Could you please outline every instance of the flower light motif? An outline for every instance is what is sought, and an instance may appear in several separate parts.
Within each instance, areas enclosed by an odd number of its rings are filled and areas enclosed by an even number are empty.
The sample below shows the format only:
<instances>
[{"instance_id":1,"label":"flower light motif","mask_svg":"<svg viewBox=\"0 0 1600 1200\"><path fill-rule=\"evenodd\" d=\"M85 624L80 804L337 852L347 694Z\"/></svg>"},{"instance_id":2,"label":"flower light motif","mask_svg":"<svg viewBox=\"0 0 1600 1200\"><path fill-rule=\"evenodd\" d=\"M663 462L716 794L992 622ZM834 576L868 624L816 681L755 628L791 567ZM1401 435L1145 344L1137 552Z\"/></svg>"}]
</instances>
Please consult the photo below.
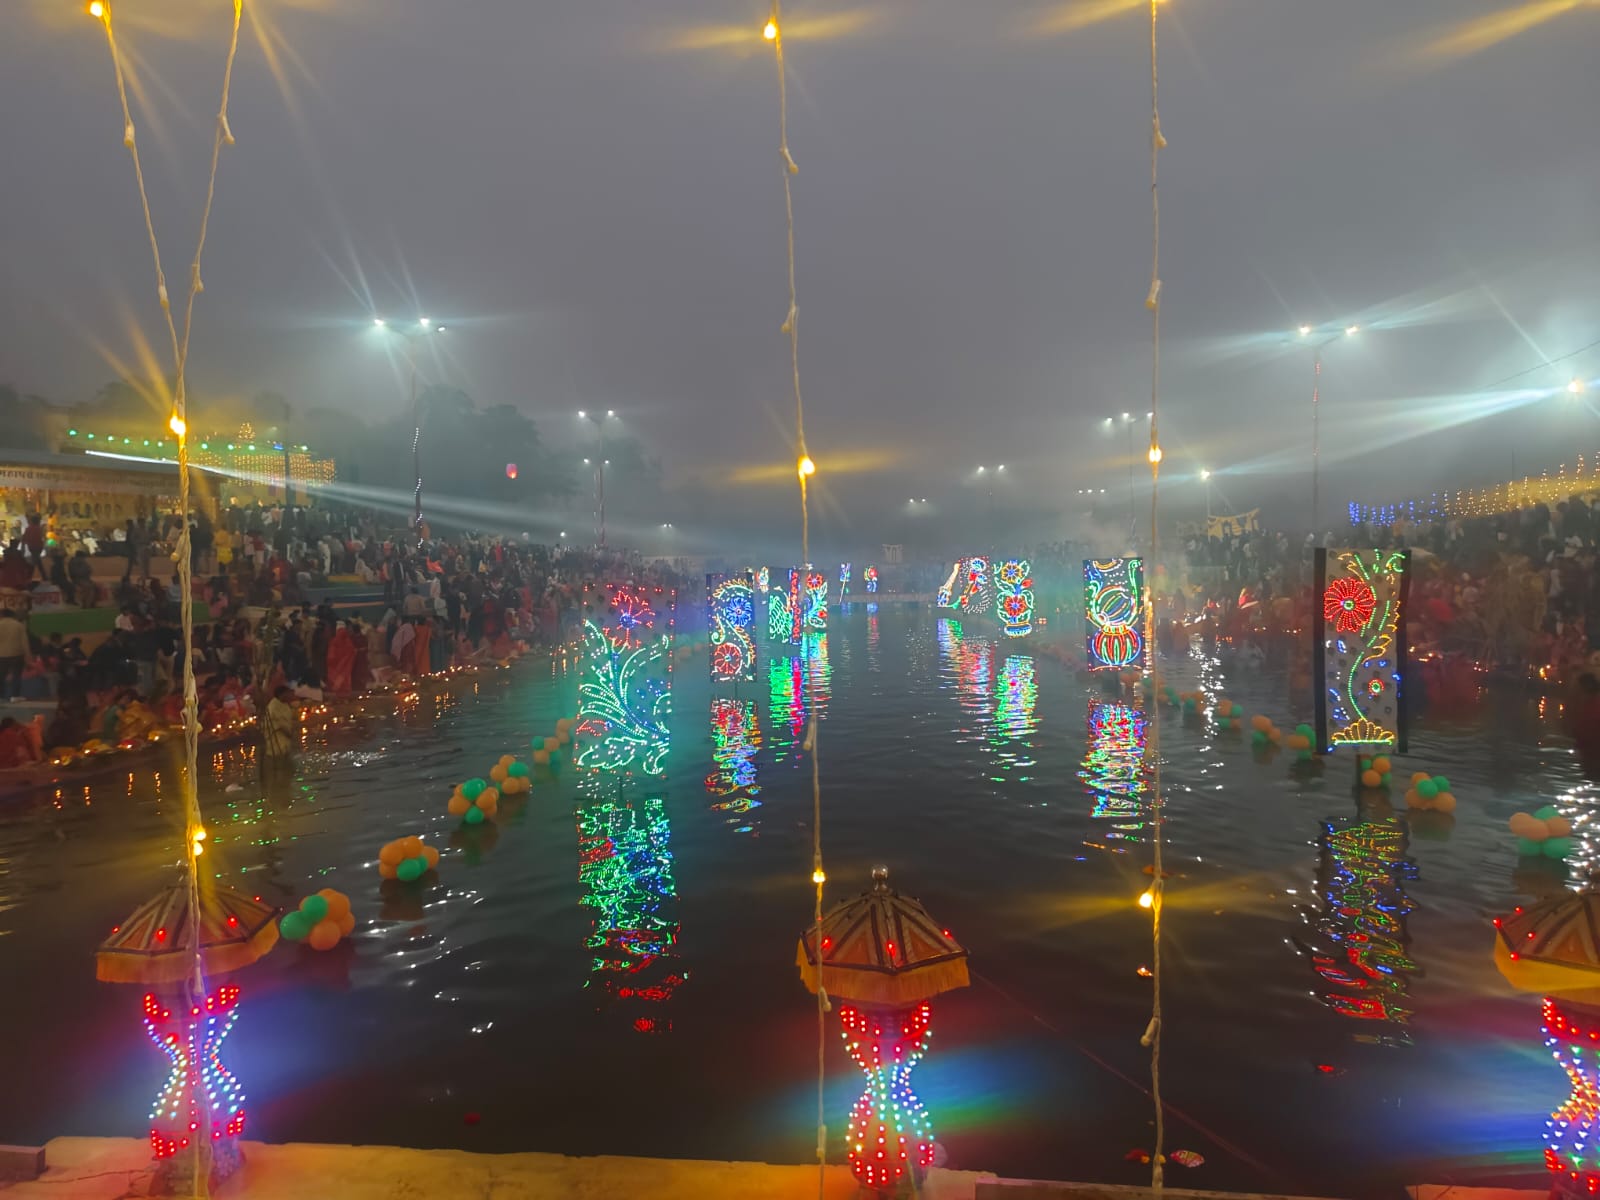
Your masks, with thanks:
<instances>
[{"instance_id":1,"label":"flower light motif","mask_svg":"<svg viewBox=\"0 0 1600 1200\"><path fill-rule=\"evenodd\" d=\"M619 647L632 644L644 636L640 631L651 628L656 614L643 594L619 589L614 601L616 612L614 625L607 631L614 644Z\"/></svg>"},{"instance_id":2,"label":"flower light motif","mask_svg":"<svg viewBox=\"0 0 1600 1200\"><path fill-rule=\"evenodd\" d=\"M1339 578L1329 584L1324 595L1324 618L1335 623L1336 630L1341 633L1359 633L1371 619L1376 606L1376 598L1371 586L1361 580L1350 578Z\"/></svg>"}]
</instances>

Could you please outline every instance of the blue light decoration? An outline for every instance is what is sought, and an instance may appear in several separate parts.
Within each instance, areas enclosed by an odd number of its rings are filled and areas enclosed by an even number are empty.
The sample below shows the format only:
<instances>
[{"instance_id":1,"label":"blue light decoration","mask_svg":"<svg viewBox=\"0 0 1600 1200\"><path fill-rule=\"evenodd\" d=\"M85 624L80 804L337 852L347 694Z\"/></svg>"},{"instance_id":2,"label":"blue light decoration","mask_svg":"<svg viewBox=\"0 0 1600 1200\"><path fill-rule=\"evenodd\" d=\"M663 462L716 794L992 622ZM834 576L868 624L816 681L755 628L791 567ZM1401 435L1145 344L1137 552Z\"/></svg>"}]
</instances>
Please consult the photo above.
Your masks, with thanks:
<instances>
[{"instance_id":1,"label":"blue light decoration","mask_svg":"<svg viewBox=\"0 0 1600 1200\"><path fill-rule=\"evenodd\" d=\"M1403 701L1407 659L1406 624L1409 584L1408 551L1331 551L1319 547L1315 554L1316 593L1322 596L1322 605L1313 607L1313 684L1315 688L1315 728L1320 746L1372 746L1403 753L1407 748L1407 720Z\"/></svg>"},{"instance_id":2,"label":"blue light decoration","mask_svg":"<svg viewBox=\"0 0 1600 1200\"><path fill-rule=\"evenodd\" d=\"M846 602L852 577L852 564L848 562L843 562L840 567L839 579L840 587L839 599L841 604Z\"/></svg>"},{"instance_id":3,"label":"blue light decoration","mask_svg":"<svg viewBox=\"0 0 1600 1200\"><path fill-rule=\"evenodd\" d=\"M819 572L808 569L805 576L804 609L803 627L807 630L825 630L828 618L828 585L824 576Z\"/></svg>"},{"instance_id":4,"label":"blue light decoration","mask_svg":"<svg viewBox=\"0 0 1600 1200\"><path fill-rule=\"evenodd\" d=\"M605 585L603 611L584 620L584 646L588 664L579 688L576 765L587 770L662 775L670 741L672 651L676 594L657 588L651 591L632 585ZM664 617L656 612L657 603L667 609Z\"/></svg>"},{"instance_id":5,"label":"blue light decoration","mask_svg":"<svg viewBox=\"0 0 1600 1200\"><path fill-rule=\"evenodd\" d=\"M867 1189L885 1196L905 1189L908 1171L917 1179L934 1163L934 1135L924 1105L911 1088L911 1074L926 1052L930 1037L931 1006L925 1002L898 1010L843 1004L840 1010L844 1047L866 1076L867 1087L850 1111L846 1142L852 1172ZM893 936L906 936L895 928Z\"/></svg>"},{"instance_id":6,"label":"blue light decoration","mask_svg":"<svg viewBox=\"0 0 1600 1200\"><path fill-rule=\"evenodd\" d=\"M1079 777L1092 799L1091 818L1109 822L1104 841L1139 841L1146 824L1146 795L1149 787L1146 762L1146 718L1141 710L1129 704L1110 702L1091 702L1088 707L1088 737Z\"/></svg>"},{"instance_id":7,"label":"blue light decoration","mask_svg":"<svg viewBox=\"0 0 1600 1200\"><path fill-rule=\"evenodd\" d=\"M584 891L580 904L594 911L594 923L584 943L591 956L589 987L596 988L600 1004L622 1002L632 1014L631 1029L644 1035L671 1032L671 1022L660 1009L686 980L676 951L681 927L672 910L677 896L670 845L670 825L663 795L650 792L636 799L622 797L623 781L613 774L594 772L580 781L577 817L578 875Z\"/></svg>"},{"instance_id":8,"label":"blue light decoration","mask_svg":"<svg viewBox=\"0 0 1600 1200\"><path fill-rule=\"evenodd\" d=\"M956 584L961 572L964 560L958 559L953 566L949 576L936 592L936 607L947 609L954 607L954 600Z\"/></svg>"},{"instance_id":9,"label":"blue light decoration","mask_svg":"<svg viewBox=\"0 0 1600 1200\"><path fill-rule=\"evenodd\" d=\"M1341 1017L1370 1023L1374 1032L1360 1034L1363 1040L1408 1045L1411 1038L1403 1028L1410 1016L1409 977L1420 969L1408 952L1407 918L1413 907L1405 885L1418 877L1415 863L1407 856L1407 833L1399 819L1391 818L1340 823L1324 822L1317 881L1318 909L1304 913L1306 932L1294 936L1295 947L1309 959L1317 978L1316 993L1321 1001Z\"/></svg>"},{"instance_id":10,"label":"blue light decoration","mask_svg":"<svg viewBox=\"0 0 1600 1200\"><path fill-rule=\"evenodd\" d=\"M714 696L711 703L712 769L705 779L705 789L713 799L711 811L726 814L727 823L740 833L755 833L752 811L760 807L757 758L762 742L756 701Z\"/></svg>"},{"instance_id":11,"label":"blue light decoration","mask_svg":"<svg viewBox=\"0 0 1600 1200\"><path fill-rule=\"evenodd\" d=\"M865 569L863 575L867 593L874 594L878 591L879 573L875 565L868 565Z\"/></svg>"},{"instance_id":12,"label":"blue light decoration","mask_svg":"<svg viewBox=\"0 0 1600 1200\"><path fill-rule=\"evenodd\" d=\"M1032 632L1035 605L1030 561L1023 559L1004 559L996 564L994 574L997 597L996 609L1005 635L1014 638L1026 636Z\"/></svg>"},{"instance_id":13,"label":"blue light decoration","mask_svg":"<svg viewBox=\"0 0 1600 1200\"><path fill-rule=\"evenodd\" d=\"M240 988L226 984L181 1012L167 1008L155 994L146 994L143 1003L145 1029L151 1041L171 1060L171 1072L150 1114L150 1140L156 1160L170 1160L189 1148L193 1139L210 1140L213 1160L219 1168L225 1156L233 1166L238 1160L237 1139L245 1126L244 1096L233 1074L220 1062L220 1048L237 1017Z\"/></svg>"},{"instance_id":14,"label":"blue light decoration","mask_svg":"<svg viewBox=\"0 0 1600 1200\"><path fill-rule=\"evenodd\" d=\"M1083 565L1086 627L1086 652L1090 670L1146 669L1148 653L1144 626L1148 601L1145 589L1142 558L1122 557L1104 560L1085 560Z\"/></svg>"},{"instance_id":15,"label":"blue light decoration","mask_svg":"<svg viewBox=\"0 0 1600 1200\"><path fill-rule=\"evenodd\" d=\"M707 574L707 614L710 630L709 672L712 682L752 682L755 677L756 648L753 635L755 614L754 593L750 575Z\"/></svg>"}]
</instances>

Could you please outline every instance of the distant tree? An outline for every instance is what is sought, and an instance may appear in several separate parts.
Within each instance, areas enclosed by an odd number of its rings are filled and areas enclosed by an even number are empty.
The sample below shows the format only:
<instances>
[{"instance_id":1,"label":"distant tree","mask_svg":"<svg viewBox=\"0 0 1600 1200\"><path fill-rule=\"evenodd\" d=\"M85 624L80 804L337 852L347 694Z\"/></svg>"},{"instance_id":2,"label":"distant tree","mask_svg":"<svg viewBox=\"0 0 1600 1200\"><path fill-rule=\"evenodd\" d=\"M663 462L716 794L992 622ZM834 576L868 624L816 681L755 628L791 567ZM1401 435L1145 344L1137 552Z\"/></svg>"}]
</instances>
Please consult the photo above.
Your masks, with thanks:
<instances>
[{"instance_id":1,"label":"distant tree","mask_svg":"<svg viewBox=\"0 0 1600 1200\"><path fill-rule=\"evenodd\" d=\"M52 449L50 424L48 407L40 397L23 397L11 385L0 385L0 430L4 431L0 438L7 449L42 451Z\"/></svg>"}]
</instances>

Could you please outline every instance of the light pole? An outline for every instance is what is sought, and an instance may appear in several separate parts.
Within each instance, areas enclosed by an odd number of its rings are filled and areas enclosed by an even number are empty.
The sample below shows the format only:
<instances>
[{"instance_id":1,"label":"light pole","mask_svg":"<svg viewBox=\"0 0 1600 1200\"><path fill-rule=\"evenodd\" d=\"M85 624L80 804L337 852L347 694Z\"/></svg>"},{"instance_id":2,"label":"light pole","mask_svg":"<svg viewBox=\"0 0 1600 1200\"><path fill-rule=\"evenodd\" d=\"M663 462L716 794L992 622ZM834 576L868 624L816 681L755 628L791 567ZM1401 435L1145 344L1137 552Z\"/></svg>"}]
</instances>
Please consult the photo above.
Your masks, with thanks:
<instances>
[{"instance_id":1,"label":"light pole","mask_svg":"<svg viewBox=\"0 0 1600 1200\"><path fill-rule=\"evenodd\" d=\"M382 317L374 317L373 322L376 328L397 333L402 337L408 367L410 404L414 428L413 444L414 492L414 512L413 529L420 547L422 540L422 476L420 460L420 438L422 426L422 416L420 411L414 348L414 341L433 333L445 333L445 325L435 325L429 317L421 316L415 326L393 327Z\"/></svg>"},{"instance_id":2,"label":"light pole","mask_svg":"<svg viewBox=\"0 0 1600 1200\"><path fill-rule=\"evenodd\" d=\"M579 410L578 418L590 421L596 426L598 441L598 456L596 460L596 495L598 538L598 548L606 549L605 468L608 463L606 455L605 422L616 419L616 413L609 409L602 414Z\"/></svg>"},{"instance_id":3,"label":"light pole","mask_svg":"<svg viewBox=\"0 0 1600 1200\"><path fill-rule=\"evenodd\" d=\"M1329 345L1344 338L1354 337L1360 331L1360 325L1351 324L1342 330L1313 344L1314 356L1312 407L1313 458L1311 516L1312 531L1316 545L1321 543L1320 522L1320 379L1322 371L1322 352ZM1306 339L1313 335L1313 328L1308 325L1298 326L1299 338Z\"/></svg>"},{"instance_id":4,"label":"light pole","mask_svg":"<svg viewBox=\"0 0 1600 1200\"><path fill-rule=\"evenodd\" d=\"M1208 469L1201 469L1200 476L1205 486L1205 490L1206 508L1208 520L1208 535L1209 533L1209 523L1212 516L1212 501L1210 480L1213 473Z\"/></svg>"}]
</instances>

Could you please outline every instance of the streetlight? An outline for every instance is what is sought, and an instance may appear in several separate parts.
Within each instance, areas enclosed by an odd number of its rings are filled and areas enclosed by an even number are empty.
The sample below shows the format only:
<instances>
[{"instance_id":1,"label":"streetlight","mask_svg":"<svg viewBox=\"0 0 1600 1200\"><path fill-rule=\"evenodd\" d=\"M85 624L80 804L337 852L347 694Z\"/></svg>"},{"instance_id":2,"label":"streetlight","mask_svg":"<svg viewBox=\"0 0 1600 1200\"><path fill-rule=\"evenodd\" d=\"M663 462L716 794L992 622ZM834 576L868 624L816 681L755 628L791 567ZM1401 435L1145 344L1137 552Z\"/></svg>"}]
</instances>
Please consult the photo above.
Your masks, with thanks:
<instances>
[{"instance_id":1,"label":"streetlight","mask_svg":"<svg viewBox=\"0 0 1600 1200\"><path fill-rule=\"evenodd\" d=\"M582 410L577 411L579 419L589 421L596 427L598 442L598 464L596 468L596 495L598 538L598 547L604 549L606 545L605 468L610 463L605 454L605 421L617 419L615 411L608 409L603 415ZM584 462L588 464L590 460L586 457Z\"/></svg>"},{"instance_id":2,"label":"streetlight","mask_svg":"<svg viewBox=\"0 0 1600 1200\"><path fill-rule=\"evenodd\" d=\"M422 477L420 461L420 440L422 420L419 404L414 346L415 339L436 332L444 332L444 326L433 329L431 318L422 315L413 327L394 327L394 331L402 337L408 366L410 401L414 426L413 449L413 462L415 479L414 494L414 530L420 546L422 539ZM374 317L374 327L381 329L391 328L384 317Z\"/></svg>"},{"instance_id":3,"label":"streetlight","mask_svg":"<svg viewBox=\"0 0 1600 1200\"><path fill-rule=\"evenodd\" d=\"M1211 488L1209 481L1212 476L1212 472L1208 469L1202 469L1200 472L1200 478L1205 484L1205 493L1208 522L1212 515Z\"/></svg>"},{"instance_id":4,"label":"streetlight","mask_svg":"<svg viewBox=\"0 0 1600 1200\"><path fill-rule=\"evenodd\" d=\"M1320 420L1320 379L1322 371L1322 351L1329 345L1344 338L1355 337L1360 331L1360 325L1350 324L1340 333L1333 334L1315 343L1313 347L1314 359L1312 404L1313 460L1311 514L1313 535L1320 544ZM1311 326L1302 324L1297 328L1301 339L1309 338L1313 331Z\"/></svg>"},{"instance_id":5,"label":"streetlight","mask_svg":"<svg viewBox=\"0 0 1600 1200\"><path fill-rule=\"evenodd\" d=\"M1575 377L1568 382L1566 386L1567 392L1572 395L1581 395L1586 389L1586 382L1580 377Z\"/></svg>"}]
</instances>

